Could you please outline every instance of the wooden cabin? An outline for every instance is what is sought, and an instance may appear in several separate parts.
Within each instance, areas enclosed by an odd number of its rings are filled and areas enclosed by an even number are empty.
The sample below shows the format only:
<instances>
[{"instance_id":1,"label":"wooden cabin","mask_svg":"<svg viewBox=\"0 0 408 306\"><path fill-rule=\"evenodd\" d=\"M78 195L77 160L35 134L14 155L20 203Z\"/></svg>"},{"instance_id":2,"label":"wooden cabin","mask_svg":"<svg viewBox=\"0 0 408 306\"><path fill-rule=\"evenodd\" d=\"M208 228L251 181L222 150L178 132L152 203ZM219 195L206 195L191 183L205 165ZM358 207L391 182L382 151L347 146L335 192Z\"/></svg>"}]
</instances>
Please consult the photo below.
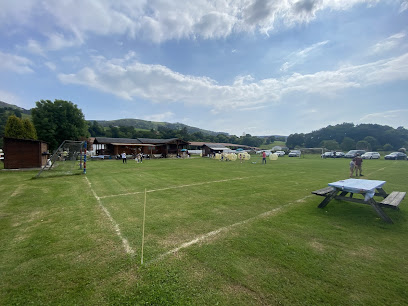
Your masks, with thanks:
<instances>
[{"instance_id":1,"label":"wooden cabin","mask_svg":"<svg viewBox=\"0 0 408 306\"><path fill-rule=\"evenodd\" d=\"M4 168L7 169L34 168L40 168L46 165L48 159L50 155L48 151L48 144L42 141L36 140L22 139L10 138L4 137Z\"/></svg>"}]
</instances>

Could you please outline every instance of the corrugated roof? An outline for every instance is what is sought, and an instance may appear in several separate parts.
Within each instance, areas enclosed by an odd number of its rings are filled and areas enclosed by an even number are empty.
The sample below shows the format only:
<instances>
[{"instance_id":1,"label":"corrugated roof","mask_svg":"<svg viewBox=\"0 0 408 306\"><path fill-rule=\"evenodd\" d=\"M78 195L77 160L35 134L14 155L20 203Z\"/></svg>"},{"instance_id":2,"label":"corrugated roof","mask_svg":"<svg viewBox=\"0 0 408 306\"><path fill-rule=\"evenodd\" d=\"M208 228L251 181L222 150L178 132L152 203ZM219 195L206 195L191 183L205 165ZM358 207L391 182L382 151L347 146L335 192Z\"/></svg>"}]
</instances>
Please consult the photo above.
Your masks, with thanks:
<instances>
[{"instance_id":1,"label":"corrugated roof","mask_svg":"<svg viewBox=\"0 0 408 306\"><path fill-rule=\"evenodd\" d=\"M174 142L179 141L182 143L188 144L188 142L182 140L177 138L165 139L161 139L139 138L135 139L123 138L116 138L100 137L96 137L94 143L103 144L125 145L146 144L157 144L155 145L163 144L176 143Z\"/></svg>"},{"instance_id":2,"label":"corrugated roof","mask_svg":"<svg viewBox=\"0 0 408 306\"><path fill-rule=\"evenodd\" d=\"M120 145L127 144L139 144L142 142L138 139L121 138L117 138L99 137L95 137L95 139L94 143L105 144L114 144L112 143L118 144L122 144Z\"/></svg>"},{"instance_id":3,"label":"corrugated roof","mask_svg":"<svg viewBox=\"0 0 408 306\"><path fill-rule=\"evenodd\" d=\"M205 145L210 148L214 150L223 150L228 149L228 148L220 144L214 143L206 143Z\"/></svg>"},{"instance_id":4,"label":"corrugated roof","mask_svg":"<svg viewBox=\"0 0 408 306\"><path fill-rule=\"evenodd\" d=\"M145 144L135 143L137 144L133 143L134 144L126 143L111 143L112 145L123 146L156 146L153 144Z\"/></svg>"}]
</instances>

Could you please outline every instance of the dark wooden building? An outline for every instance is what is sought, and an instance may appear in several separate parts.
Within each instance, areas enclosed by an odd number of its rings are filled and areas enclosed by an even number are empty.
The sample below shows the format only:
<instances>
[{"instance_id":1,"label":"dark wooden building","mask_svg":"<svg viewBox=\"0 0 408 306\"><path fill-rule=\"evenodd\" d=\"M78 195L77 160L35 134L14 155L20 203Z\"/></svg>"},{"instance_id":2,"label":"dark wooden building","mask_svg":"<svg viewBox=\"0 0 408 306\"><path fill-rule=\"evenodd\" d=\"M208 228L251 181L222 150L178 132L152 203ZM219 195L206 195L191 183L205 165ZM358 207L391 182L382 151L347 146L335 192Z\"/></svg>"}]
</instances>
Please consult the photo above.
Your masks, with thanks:
<instances>
[{"instance_id":1,"label":"dark wooden building","mask_svg":"<svg viewBox=\"0 0 408 306\"><path fill-rule=\"evenodd\" d=\"M149 155L151 157L171 157L181 155L181 150L186 148L189 143L178 138L164 139L158 139L140 138L134 139L122 138L118 138L96 137L93 143L95 147L97 155L106 155L115 156L124 152L128 155L135 155L141 153L145 155Z\"/></svg>"},{"instance_id":2,"label":"dark wooden building","mask_svg":"<svg viewBox=\"0 0 408 306\"><path fill-rule=\"evenodd\" d=\"M4 168L7 169L34 168L39 168L45 166L47 162L49 155L48 148L48 144L42 141L36 140L21 139L9 138L4 137Z\"/></svg>"},{"instance_id":3,"label":"dark wooden building","mask_svg":"<svg viewBox=\"0 0 408 306\"><path fill-rule=\"evenodd\" d=\"M222 153L225 151L229 151L230 149L225 146L221 144L213 143L207 143L203 145L202 150L203 157L210 156L211 156L218 153Z\"/></svg>"}]
</instances>

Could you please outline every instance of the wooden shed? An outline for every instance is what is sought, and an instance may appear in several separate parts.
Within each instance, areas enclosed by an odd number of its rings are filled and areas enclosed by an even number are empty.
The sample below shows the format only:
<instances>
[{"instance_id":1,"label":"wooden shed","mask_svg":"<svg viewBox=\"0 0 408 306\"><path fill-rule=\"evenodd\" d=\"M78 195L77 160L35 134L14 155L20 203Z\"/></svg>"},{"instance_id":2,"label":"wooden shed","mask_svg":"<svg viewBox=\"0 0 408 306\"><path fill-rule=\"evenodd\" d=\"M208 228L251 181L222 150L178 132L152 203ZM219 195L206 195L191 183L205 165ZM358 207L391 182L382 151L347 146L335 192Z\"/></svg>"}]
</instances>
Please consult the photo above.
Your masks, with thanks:
<instances>
[{"instance_id":1,"label":"wooden shed","mask_svg":"<svg viewBox=\"0 0 408 306\"><path fill-rule=\"evenodd\" d=\"M7 169L34 168L39 168L45 166L47 162L49 155L48 148L48 144L42 141L36 140L23 139L9 138L4 137L4 168Z\"/></svg>"}]
</instances>

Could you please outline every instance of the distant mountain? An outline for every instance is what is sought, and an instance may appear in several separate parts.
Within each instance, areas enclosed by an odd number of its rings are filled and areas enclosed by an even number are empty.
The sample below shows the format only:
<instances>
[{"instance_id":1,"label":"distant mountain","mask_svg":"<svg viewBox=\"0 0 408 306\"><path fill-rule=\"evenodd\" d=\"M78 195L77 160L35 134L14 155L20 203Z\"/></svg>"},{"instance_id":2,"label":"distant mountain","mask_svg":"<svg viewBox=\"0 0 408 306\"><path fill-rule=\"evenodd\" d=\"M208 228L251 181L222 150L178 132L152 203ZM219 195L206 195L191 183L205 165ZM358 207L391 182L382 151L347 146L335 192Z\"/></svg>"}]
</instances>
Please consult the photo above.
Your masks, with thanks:
<instances>
[{"instance_id":1,"label":"distant mountain","mask_svg":"<svg viewBox=\"0 0 408 306\"><path fill-rule=\"evenodd\" d=\"M130 126L136 128L136 129L151 130L151 129L156 130L160 127L164 127L173 130L186 128L188 133L191 134L196 132L200 132L204 135L211 135L215 136L221 134L228 135L228 133L222 132L217 132L198 128L179 123L157 122L138 119L120 119L116 120L112 120L108 121L104 120L87 120L90 122L97 121L100 125L104 127L113 126Z\"/></svg>"},{"instance_id":2,"label":"distant mountain","mask_svg":"<svg viewBox=\"0 0 408 306\"><path fill-rule=\"evenodd\" d=\"M11 104L5 103L7 102L0 101L0 108L8 108L17 109L21 111L23 113L29 115L31 115L31 111L29 110L27 110L18 106Z\"/></svg>"}]
</instances>

